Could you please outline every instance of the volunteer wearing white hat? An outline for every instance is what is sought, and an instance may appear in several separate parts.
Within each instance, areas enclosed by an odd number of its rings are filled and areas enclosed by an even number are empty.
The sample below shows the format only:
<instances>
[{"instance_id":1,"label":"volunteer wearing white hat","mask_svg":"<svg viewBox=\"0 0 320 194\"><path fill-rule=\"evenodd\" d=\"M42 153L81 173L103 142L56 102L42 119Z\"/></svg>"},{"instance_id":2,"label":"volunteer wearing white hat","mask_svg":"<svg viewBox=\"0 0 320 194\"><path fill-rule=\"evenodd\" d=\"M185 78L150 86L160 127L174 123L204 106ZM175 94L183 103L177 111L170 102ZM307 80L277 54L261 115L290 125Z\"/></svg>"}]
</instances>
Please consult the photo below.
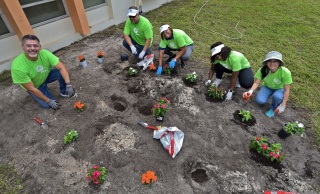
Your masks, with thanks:
<instances>
[{"instance_id":1,"label":"volunteer wearing white hat","mask_svg":"<svg viewBox=\"0 0 320 194\"><path fill-rule=\"evenodd\" d=\"M211 51L211 67L209 73L208 79L205 84L206 86L211 85L218 87L222 80L222 77L224 72L228 73L232 73L232 76L228 92L225 100L231 100L233 92L235 87L242 87L248 89L251 87L254 81L253 74L250 64L246 58L243 54L233 50L230 47L226 46L221 42L216 42L210 47ZM211 84L211 79L216 71L216 77L215 81ZM237 80L240 80L238 85Z\"/></svg>"},{"instance_id":2,"label":"volunteer wearing white hat","mask_svg":"<svg viewBox=\"0 0 320 194\"><path fill-rule=\"evenodd\" d=\"M276 51L270 51L266 56L262 63L263 67L260 68L255 75L255 79L254 83L249 91L243 93L243 97L247 98L251 96L253 91L257 89L261 81L263 81L262 86L260 90L257 95L256 100L259 104L267 103L268 99L272 96L272 102L269 110L265 114L269 117L273 117L277 113L283 113L287 102L289 98L290 88L290 84L292 84L292 79L291 72L285 67L283 67L284 63L282 59L282 54Z\"/></svg>"},{"instance_id":3,"label":"volunteer wearing white hat","mask_svg":"<svg viewBox=\"0 0 320 194\"><path fill-rule=\"evenodd\" d=\"M174 68L177 60L180 59L181 62L180 65L184 69L185 65L184 61L187 61L189 58L194 49L194 45L192 39L183 31L179 29L173 29L167 24L165 24L160 27L161 39L159 46L159 65L157 71L157 75L161 75L162 71L162 59L164 54L165 54L169 55L169 59L167 61L169 64L169 68L172 69ZM175 54L171 51L179 51L177 52L179 53Z\"/></svg>"},{"instance_id":4,"label":"volunteer wearing white hat","mask_svg":"<svg viewBox=\"0 0 320 194\"><path fill-rule=\"evenodd\" d=\"M126 21L123 33L124 34L124 38L123 45L137 57L141 59L143 59L145 55L151 54L150 53L150 47L152 46L153 38L153 34L152 25L148 19L143 16L140 15L137 7L133 6L131 6L128 11L127 17L128 16L129 17Z\"/></svg>"}]
</instances>

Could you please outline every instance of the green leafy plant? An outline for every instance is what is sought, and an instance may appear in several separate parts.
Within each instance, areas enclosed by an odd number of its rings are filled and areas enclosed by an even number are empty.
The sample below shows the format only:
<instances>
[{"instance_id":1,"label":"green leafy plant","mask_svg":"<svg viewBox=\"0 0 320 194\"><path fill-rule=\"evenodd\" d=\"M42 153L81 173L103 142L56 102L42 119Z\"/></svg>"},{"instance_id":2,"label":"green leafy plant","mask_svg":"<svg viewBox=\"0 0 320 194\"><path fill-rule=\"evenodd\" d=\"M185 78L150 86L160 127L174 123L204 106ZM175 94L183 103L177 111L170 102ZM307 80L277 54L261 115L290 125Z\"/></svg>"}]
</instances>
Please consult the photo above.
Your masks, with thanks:
<instances>
[{"instance_id":1,"label":"green leafy plant","mask_svg":"<svg viewBox=\"0 0 320 194\"><path fill-rule=\"evenodd\" d=\"M87 178L88 181L92 181L93 183L97 185L99 184L103 184L106 179L106 169L105 167L101 167L94 165L96 166L94 166L90 169L88 173Z\"/></svg>"},{"instance_id":2,"label":"green leafy plant","mask_svg":"<svg viewBox=\"0 0 320 194\"><path fill-rule=\"evenodd\" d=\"M222 89L224 88L219 88L215 86L210 86L208 90L208 95L213 98L218 99L224 99L225 95L226 92Z\"/></svg>"},{"instance_id":3,"label":"green leafy plant","mask_svg":"<svg viewBox=\"0 0 320 194\"><path fill-rule=\"evenodd\" d=\"M164 117L168 109L170 104L170 100L166 99L168 98L161 97L158 102L154 106L151 110L154 115L158 117L160 117L158 116Z\"/></svg>"},{"instance_id":4,"label":"green leafy plant","mask_svg":"<svg viewBox=\"0 0 320 194\"><path fill-rule=\"evenodd\" d=\"M296 122L288 122L288 123L283 126L285 127L283 127L286 132L291 135L297 134L298 135L302 135L304 132L304 126L303 124L298 122L299 121L294 121Z\"/></svg>"},{"instance_id":5,"label":"green leafy plant","mask_svg":"<svg viewBox=\"0 0 320 194\"><path fill-rule=\"evenodd\" d=\"M128 74L131 76L133 76L137 75L138 71L135 69L131 67L130 67L128 71Z\"/></svg>"},{"instance_id":6,"label":"green leafy plant","mask_svg":"<svg viewBox=\"0 0 320 194\"><path fill-rule=\"evenodd\" d=\"M257 136L253 138L250 143L249 148L253 150L267 158L271 160L271 161L275 161L281 163L285 156L282 152L282 147L280 143L276 143L272 144L269 143L267 138L261 136Z\"/></svg>"},{"instance_id":7,"label":"green leafy plant","mask_svg":"<svg viewBox=\"0 0 320 194\"><path fill-rule=\"evenodd\" d=\"M252 115L251 112L243 109L241 111L240 109L239 115L243 116L242 117L242 121L246 121L246 122L252 119Z\"/></svg>"},{"instance_id":8,"label":"green leafy plant","mask_svg":"<svg viewBox=\"0 0 320 194\"><path fill-rule=\"evenodd\" d=\"M171 71L168 65L169 64L165 64L163 67L163 74L168 75L172 74L171 73Z\"/></svg>"},{"instance_id":9,"label":"green leafy plant","mask_svg":"<svg viewBox=\"0 0 320 194\"><path fill-rule=\"evenodd\" d=\"M64 137L64 144L70 143L77 140L78 138L78 132L73 129L69 131L69 133L68 131Z\"/></svg>"},{"instance_id":10,"label":"green leafy plant","mask_svg":"<svg viewBox=\"0 0 320 194\"><path fill-rule=\"evenodd\" d=\"M198 78L198 76L196 72L192 72L192 73L187 74L186 79L187 80L191 82L196 82Z\"/></svg>"}]
</instances>

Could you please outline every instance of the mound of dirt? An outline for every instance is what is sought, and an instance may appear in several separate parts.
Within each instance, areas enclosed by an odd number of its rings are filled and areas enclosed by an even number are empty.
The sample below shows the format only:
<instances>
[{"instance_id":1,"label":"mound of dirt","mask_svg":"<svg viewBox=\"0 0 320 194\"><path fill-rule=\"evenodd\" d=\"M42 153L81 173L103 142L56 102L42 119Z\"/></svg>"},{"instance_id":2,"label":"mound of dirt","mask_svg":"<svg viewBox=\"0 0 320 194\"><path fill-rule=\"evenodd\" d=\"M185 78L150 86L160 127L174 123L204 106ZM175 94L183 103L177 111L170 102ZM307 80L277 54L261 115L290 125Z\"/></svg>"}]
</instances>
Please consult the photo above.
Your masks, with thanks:
<instances>
[{"instance_id":1,"label":"mound of dirt","mask_svg":"<svg viewBox=\"0 0 320 194\"><path fill-rule=\"evenodd\" d=\"M288 105L284 114L278 115L273 118L267 118L264 114L269 105L259 106L252 99L244 108L251 111L255 118L255 124L243 126L234 117L234 112L243 108L242 93L246 90L237 88L232 101L211 102L207 96L207 88L204 84L209 70L196 61L186 61L186 68L180 68L178 63L175 74L158 76L154 71L139 69L137 76L127 76L128 67L140 68L135 65L137 61L130 56L128 61L121 62L120 58L121 54L131 54L122 47L122 33L113 29L107 29L62 49L55 53L69 69L72 82L78 94L77 98L68 99L59 96L58 83L48 85L56 99L63 105L59 111L42 109L25 91L12 84L1 85L0 108L1 121L0 140L1 164L12 162L22 179L28 193L170 193L260 193L264 190L281 190L312 194L317 193L319 187L320 155L318 150L312 146L313 134L309 127L310 121L305 110L294 110ZM175 126L184 132L185 137L181 151L175 158L171 158L158 139L153 139L153 131L138 124L140 120L152 125ZM268 162L262 161L249 150L250 140L256 135L266 136L270 141L281 143L286 156L280 167L275 167ZM278 137L277 133L286 122L298 120L307 126L304 137L292 136L284 140ZM107 170L107 180L103 185L95 186L86 180L87 172L93 165L105 166ZM160 97L166 97L172 102L163 123L157 122L150 110ZM148 170L153 170L158 178L151 188L141 184L141 175ZM77 141L67 145L63 145L63 135L72 129L78 130L79 136ZM195 84L187 84L184 80L185 75L195 71L200 77ZM87 109L82 112L74 111L73 104L79 100L86 103ZM100 50L106 51L107 56L102 64L98 63L96 53ZM83 69L76 58L78 54L83 54L89 65ZM49 129L44 130L32 119L36 116L48 124ZM229 77L223 77L222 87L227 88L229 84ZM151 49L158 59L157 45ZM251 98L255 99L256 91Z\"/></svg>"}]
</instances>

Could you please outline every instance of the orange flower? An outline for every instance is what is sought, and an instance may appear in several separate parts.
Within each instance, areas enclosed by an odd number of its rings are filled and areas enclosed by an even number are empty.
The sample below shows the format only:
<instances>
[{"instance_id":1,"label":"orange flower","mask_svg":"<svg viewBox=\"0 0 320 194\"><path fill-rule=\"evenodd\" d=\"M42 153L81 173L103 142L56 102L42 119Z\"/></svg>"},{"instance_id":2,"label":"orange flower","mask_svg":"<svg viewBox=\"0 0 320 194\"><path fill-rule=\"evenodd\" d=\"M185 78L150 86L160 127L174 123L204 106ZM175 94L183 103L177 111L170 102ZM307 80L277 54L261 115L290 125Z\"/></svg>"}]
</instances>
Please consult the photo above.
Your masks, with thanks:
<instances>
[{"instance_id":1,"label":"orange flower","mask_svg":"<svg viewBox=\"0 0 320 194\"><path fill-rule=\"evenodd\" d=\"M82 110L84 108L85 104L80 102L79 100L78 103L77 101L74 105L74 108L78 110Z\"/></svg>"},{"instance_id":2,"label":"orange flower","mask_svg":"<svg viewBox=\"0 0 320 194\"><path fill-rule=\"evenodd\" d=\"M156 174L152 171L147 171L146 173L142 174L142 184L149 184L155 182L157 180L157 176L154 175Z\"/></svg>"},{"instance_id":3,"label":"orange flower","mask_svg":"<svg viewBox=\"0 0 320 194\"><path fill-rule=\"evenodd\" d=\"M97 54L97 57L101 58L101 57L105 56L104 55L103 51L99 51Z\"/></svg>"},{"instance_id":4,"label":"orange flower","mask_svg":"<svg viewBox=\"0 0 320 194\"><path fill-rule=\"evenodd\" d=\"M79 55L78 58L80 62L84 61L86 59L82 56L84 55Z\"/></svg>"},{"instance_id":5,"label":"orange flower","mask_svg":"<svg viewBox=\"0 0 320 194\"><path fill-rule=\"evenodd\" d=\"M149 69L152 70L156 70L157 69L155 65L152 63L151 65L150 63Z\"/></svg>"}]
</instances>

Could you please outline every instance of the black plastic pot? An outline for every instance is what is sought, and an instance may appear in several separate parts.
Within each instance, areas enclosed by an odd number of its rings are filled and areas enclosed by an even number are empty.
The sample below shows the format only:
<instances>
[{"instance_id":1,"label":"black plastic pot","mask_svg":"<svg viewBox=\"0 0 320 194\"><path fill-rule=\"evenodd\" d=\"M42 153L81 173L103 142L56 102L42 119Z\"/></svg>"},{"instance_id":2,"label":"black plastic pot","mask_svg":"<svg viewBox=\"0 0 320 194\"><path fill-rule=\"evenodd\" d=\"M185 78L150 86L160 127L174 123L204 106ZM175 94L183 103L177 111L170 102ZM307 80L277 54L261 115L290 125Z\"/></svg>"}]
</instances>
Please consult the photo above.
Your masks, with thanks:
<instances>
[{"instance_id":1,"label":"black plastic pot","mask_svg":"<svg viewBox=\"0 0 320 194\"><path fill-rule=\"evenodd\" d=\"M165 121L164 120L164 117L158 116L156 117L156 121L161 122Z\"/></svg>"},{"instance_id":2,"label":"black plastic pot","mask_svg":"<svg viewBox=\"0 0 320 194\"><path fill-rule=\"evenodd\" d=\"M120 58L122 60L120 61L124 61L128 60L129 56L126 54L122 54Z\"/></svg>"},{"instance_id":3,"label":"black plastic pot","mask_svg":"<svg viewBox=\"0 0 320 194\"><path fill-rule=\"evenodd\" d=\"M278 135L281 139L285 139L291 135L289 134L282 128L278 133Z\"/></svg>"}]
</instances>

